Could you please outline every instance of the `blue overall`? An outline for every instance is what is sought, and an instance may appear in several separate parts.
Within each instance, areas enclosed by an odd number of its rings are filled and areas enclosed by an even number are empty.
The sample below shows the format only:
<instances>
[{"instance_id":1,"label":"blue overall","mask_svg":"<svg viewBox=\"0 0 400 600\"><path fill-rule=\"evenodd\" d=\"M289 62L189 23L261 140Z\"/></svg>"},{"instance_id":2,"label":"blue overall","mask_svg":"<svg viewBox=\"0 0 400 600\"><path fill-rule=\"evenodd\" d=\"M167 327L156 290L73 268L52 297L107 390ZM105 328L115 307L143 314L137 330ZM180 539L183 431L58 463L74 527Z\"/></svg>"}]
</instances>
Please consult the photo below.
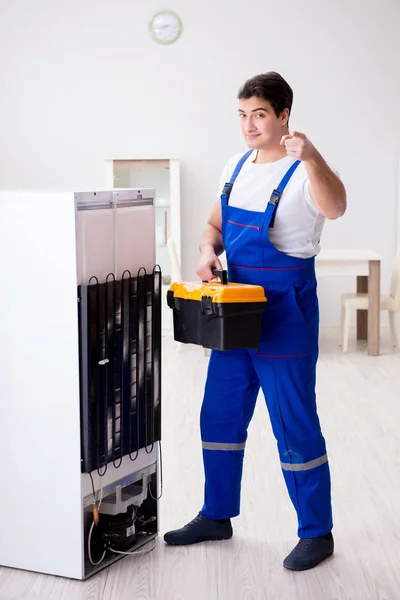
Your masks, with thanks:
<instances>
[{"instance_id":1,"label":"blue overall","mask_svg":"<svg viewBox=\"0 0 400 600\"><path fill-rule=\"evenodd\" d=\"M270 242L268 232L273 225L280 198L299 161L294 162L276 190L273 191L265 212L257 212L229 206L229 195L236 178L251 151L242 157L222 194L222 235L228 263L228 278L233 282L262 285L265 290L267 302L263 317L261 340L258 350L213 351L211 354L200 421L205 473L205 501L201 513L212 519L223 519L237 516L240 511L240 490L247 429L253 414L260 386L264 394L277 444L282 469L289 495L297 513L299 538L312 538L327 534L332 528L332 517L330 491L330 475L325 443L317 414L315 392L319 318L314 258L302 259L282 253Z\"/></svg>"}]
</instances>

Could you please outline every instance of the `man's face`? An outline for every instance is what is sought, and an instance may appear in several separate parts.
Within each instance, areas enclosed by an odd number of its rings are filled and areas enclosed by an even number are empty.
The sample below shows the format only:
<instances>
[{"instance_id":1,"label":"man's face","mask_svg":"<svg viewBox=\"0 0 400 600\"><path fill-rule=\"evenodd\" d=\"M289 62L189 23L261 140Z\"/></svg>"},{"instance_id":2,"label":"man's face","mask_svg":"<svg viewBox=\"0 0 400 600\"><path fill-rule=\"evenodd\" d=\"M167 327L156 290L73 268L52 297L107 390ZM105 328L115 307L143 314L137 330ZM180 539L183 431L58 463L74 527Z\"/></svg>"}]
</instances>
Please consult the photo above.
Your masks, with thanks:
<instances>
[{"instance_id":1,"label":"man's face","mask_svg":"<svg viewBox=\"0 0 400 600\"><path fill-rule=\"evenodd\" d=\"M277 117L273 108L269 102L255 96L248 99L241 99L239 102L239 117L242 132L249 148L256 149L266 149L278 145L282 136L287 132L288 109L286 109Z\"/></svg>"}]
</instances>

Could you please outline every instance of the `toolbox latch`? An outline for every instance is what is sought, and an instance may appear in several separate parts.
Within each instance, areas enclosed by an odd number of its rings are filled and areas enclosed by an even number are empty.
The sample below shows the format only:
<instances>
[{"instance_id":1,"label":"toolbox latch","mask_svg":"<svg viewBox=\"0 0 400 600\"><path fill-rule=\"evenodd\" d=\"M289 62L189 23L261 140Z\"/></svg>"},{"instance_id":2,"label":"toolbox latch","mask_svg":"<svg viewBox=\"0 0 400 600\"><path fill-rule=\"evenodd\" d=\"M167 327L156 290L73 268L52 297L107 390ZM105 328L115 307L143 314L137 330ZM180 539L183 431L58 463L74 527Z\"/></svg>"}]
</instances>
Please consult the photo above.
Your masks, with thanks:
<instances>
[{"instance_id":1,"label":"toolbox latch","mask_svg":"<svg viewBox=\"0 0 400 600\"><path fill-rule=\"evenodd\" d=\"M208 296L202 296L201 305L201 309L202 313L206 315L210 315L214 313L213 312L212 297Z\"/></svg>"}]
</instances>

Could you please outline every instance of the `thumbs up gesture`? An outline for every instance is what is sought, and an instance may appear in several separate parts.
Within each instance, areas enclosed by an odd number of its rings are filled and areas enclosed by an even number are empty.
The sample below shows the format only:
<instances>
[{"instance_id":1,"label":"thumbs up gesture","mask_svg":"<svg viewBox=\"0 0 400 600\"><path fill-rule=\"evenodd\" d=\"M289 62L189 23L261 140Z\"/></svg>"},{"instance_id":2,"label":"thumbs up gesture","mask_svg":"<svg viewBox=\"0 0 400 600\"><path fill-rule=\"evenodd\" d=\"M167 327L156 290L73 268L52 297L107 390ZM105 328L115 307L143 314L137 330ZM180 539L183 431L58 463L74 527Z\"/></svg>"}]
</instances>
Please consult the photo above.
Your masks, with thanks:
<instances>
[{"instance_id":1,"label":"thumbs up gesture","mask_svg":"<svg viewBox=\"0 0 400 600\"><path fill-rule=\"evenodd\" d=\"M318 153L316 149L310 141L305 134L295 131L294 131L289 134L285 135L281 138L280 145L285 146L287 155L295 158L302 161L307 161L313 159Z\"/></svg>"}]
</instances>

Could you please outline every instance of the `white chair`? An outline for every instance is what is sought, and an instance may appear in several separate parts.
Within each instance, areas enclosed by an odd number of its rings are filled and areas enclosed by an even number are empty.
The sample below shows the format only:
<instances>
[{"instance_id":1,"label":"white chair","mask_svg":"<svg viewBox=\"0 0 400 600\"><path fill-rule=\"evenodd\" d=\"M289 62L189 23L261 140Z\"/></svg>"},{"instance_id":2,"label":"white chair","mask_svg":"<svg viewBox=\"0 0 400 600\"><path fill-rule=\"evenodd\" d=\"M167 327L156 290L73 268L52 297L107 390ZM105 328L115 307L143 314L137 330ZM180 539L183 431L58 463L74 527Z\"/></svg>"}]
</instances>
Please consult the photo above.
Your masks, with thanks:
<instances>
[{"instance_id":1,"label":"white chair","mask_svg":"<svg viewBox=\"0 0 400 600\"><path fill-rule=\"evenodd\" d=\"M391 280L390 294L385 296L381 296L380 303L380 309L388 311L391 335L393 346L400 347L400 325L398 321L398 314L400 311L400 251L396 258ZM357 293L355 294L346 294L342 295L341 328L341 340L343 352L346 353L348 348L348 343L350 331L351 313L351 309L362 310L368 310L368 293Z\"/></svg>"}]
</instances>

